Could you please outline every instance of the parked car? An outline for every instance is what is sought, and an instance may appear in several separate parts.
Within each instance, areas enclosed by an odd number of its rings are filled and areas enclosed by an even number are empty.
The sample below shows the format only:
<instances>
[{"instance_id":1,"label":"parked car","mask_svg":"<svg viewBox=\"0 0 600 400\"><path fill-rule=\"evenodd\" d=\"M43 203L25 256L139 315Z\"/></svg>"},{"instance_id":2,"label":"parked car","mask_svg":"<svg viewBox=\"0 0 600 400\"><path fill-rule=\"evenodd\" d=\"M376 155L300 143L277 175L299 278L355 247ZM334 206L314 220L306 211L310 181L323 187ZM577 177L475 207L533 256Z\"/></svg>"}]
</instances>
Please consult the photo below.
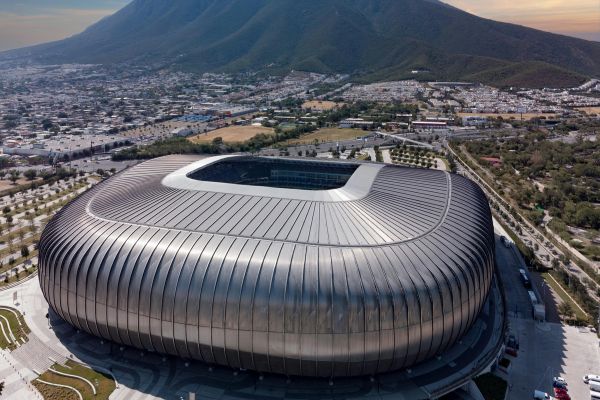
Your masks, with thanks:
<instances>
[{"instance_id":1,"label":"parked car","mask_svg":"<svg viewBox=\"0 0 600 400\"><path fill-rule=\"evenodd\" d=\"M554 377L553 380L553 387L556 388L567 389L568 384L567 383L565 379L561 377Z\"/></svg>"},{"instance_id":2,"label":"parked car","mask_svg":"<svg viewBox=\"0 0 600 400\"><path fill-rule=\"evenodd\" d=\"M587 384L588 384L590 380L600 381L600 376L596 375L591 375L591 374L589 375L585 375L583 378L584 383Z\"/></svg>"},{"instance_id":3,"label":"parked car","mask_svg":"<svg viewBox=\"0 0 600 400\"><path fill-rule=\"evenodd\" d=\"M567 391L563 389L555 388L554 387L555 397L558 400L571 400L571 399Z\"/></svg>"},{"instance_id":4,"label":"parked car","mask_svg":"<svg viewBox=\"0 0 600 400\"><path fill-rule=\"evenodd\" d=\"M536 400L551 400L551 398L547 393L537 390L535 390L533 395L533 399Z\"/></svg>"},{"instance_id":5,"label":"parked car","mask_svg":"<svg viewBox=\"0 0 600 400\"><path fill-rule=\"evenodd\" d=\"M505 353L513 357L518 357L518 353L517 352L514 348L510 347L507 347L505 351Z\"/></svg>"},{"instance_id":6,"label":"parked car","mask_svg":"<svg viewBox=\"0 0 600 400\"><path fill-rule=\"evenodd\" d=\"M555 381L553 383L553 388L564 389L568 390L566 385L564 383Z\"/></svg>"},{"instance_id":7,"label":"parked car","mask_svg":"<svg viewBox=\"0 0 600 400\"><path fill-rule=\"evenodd\" d=\"M557 398L561 396L568 395L568 393L566 389L558 388L554 387L556 388L553 388L554 392L554 394Z\"/></svg>"},{"instance_id":8,"label":"parked car","mask_svg":"<svg viewBox=\"0 0 600 400\"><path fill-rule=\"evenodd\" d=\"M510 334L508 338L507 345L507 347L510 347L514 349L519 350L519 343L515 335L514 334Z\"/></svg>"}]
</instances>

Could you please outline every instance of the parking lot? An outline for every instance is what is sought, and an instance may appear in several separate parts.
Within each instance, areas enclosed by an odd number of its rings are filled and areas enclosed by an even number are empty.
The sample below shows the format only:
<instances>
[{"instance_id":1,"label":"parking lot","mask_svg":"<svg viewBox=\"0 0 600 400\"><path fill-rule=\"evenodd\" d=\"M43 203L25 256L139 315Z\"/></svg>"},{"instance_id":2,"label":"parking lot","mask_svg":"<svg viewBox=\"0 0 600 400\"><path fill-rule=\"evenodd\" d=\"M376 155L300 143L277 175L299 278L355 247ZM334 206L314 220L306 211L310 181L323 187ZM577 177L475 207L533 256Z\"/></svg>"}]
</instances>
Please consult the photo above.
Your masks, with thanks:
<instances>
[{"instance_id":1,"label":"parking lot","mask_svg":"<svg viewBox=\"0 0 600 400\"><path fill-rule=\"evenodd\" d=\"M586 400L590 398L588 386L581 381L584 374L600 374L600 342L596 334L591 332L586 328L571 327L554 322L537 322L533 320L527 292L518 276L519 265L510 248L506 247L497 239L496 248L497 264L504 283L509 317L509 331L518 339L520 346L517 357L506 357L512 360L508 377L509 387L508 400L523 400L532 398L534 389L540 390L552 395L552 380L554 376L561 376L566 379L569 385L569 394L573 400ZM500 227L496 227L497 236L505 234Z\"/></svg>"}]
</instances>

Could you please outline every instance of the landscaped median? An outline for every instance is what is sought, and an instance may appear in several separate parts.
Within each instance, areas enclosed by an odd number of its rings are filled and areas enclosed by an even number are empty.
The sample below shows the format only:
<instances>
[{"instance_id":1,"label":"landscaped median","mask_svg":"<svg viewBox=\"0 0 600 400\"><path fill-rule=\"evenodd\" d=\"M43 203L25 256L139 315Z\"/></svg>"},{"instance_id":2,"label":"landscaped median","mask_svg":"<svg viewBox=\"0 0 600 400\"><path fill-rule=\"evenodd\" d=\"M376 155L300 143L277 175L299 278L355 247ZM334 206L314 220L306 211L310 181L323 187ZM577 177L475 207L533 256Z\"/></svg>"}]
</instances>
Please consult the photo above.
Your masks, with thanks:
<instances>
[{"instance_id":1,"label":"landscaped median","mask_svg":"<svg viewBox=\"0 0 600 400\"><path fill-rule=\"evenodd\" d=\"M28 340L27 336L30 330L24 320L23 316L16 310L12 308L4 306L0 306L0 348L3 349L13 350L24 343Z\"/></svg>"},{"instance_id":2,"label":"landscaped median","mask_svg":"<svg viewBox=\"0 0 600 400\"><path fill-rule=\"evenodd\" d=\"M50 368L31 382L46 400L93 400L107 400L116 387L116 383L112 377L71 360L64 365L55 364Z\"/></svg>"}]
</instances>

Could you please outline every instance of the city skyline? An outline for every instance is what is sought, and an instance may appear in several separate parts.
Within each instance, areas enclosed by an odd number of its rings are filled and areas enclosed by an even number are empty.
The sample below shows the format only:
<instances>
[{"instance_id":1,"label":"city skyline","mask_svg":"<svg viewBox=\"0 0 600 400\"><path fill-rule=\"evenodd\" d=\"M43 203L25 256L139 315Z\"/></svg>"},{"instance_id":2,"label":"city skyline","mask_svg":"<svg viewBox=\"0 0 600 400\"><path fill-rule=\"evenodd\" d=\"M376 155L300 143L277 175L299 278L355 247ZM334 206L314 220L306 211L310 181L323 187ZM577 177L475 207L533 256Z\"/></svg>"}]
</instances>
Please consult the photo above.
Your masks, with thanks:
<instances>
[{"instance_id":1,"label":"city skyline","mask_svg":"<svg viewBox=\"0 0 600 400\"><path fill-rule=\"evenodd\" d=\"M65 38L78 33L104 17L113 13L127 4L130 0L96 0L81 2L70 0L22 0L14 3L0 4L0 51L23 47ZM591 40L600 41L600 2L596 0L577 0L570 2L562 0L543 0L534 3L516 3L505 0L488 0L484 1L468 0L446 0L445 2L475 15L500 21L514 23L543 30Z\"/></svg>"}]
</instances>

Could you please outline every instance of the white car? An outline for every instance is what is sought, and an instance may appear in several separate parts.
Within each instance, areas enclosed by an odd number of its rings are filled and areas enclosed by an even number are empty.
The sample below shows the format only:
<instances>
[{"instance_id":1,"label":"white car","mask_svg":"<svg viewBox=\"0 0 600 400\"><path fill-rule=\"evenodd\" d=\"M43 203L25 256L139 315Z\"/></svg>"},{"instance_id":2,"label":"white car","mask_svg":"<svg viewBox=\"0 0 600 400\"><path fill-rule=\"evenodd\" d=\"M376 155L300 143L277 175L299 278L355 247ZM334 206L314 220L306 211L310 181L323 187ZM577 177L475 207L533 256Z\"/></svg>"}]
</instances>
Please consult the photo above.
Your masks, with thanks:
<instances>
[{"instance_id":1,"label":"white car","mask_svg":"<svg viewBox=\"0 0 600 400\"><path fill-rule=\"evenodd\" d=\"M599 381L600 381L600 376L596 375L585 375L583 378L583 382L586 384L588 384L590 380Z\"/></svg>"},{"instance_id":2,"label":"white car","mask_svg":"<svg viewBox=\"0 0 600 400\"><path fill-rule=\"evenodd\" d=\"M554 377L553 380L554 383L558 383L562 385L566 386L568 385L565 379L561 377Z\"/></svg>"},{"instance_id":3,"label":"white car","mask_svg":"<svg viewBox=\"0 0 600 400\"><path fill-rule=\"evenodd\" d=\"M533 399L536 400L549 400L553 399L546 393L538 390L535 390L533 395Z\"/></svg>"}]
</instances>

